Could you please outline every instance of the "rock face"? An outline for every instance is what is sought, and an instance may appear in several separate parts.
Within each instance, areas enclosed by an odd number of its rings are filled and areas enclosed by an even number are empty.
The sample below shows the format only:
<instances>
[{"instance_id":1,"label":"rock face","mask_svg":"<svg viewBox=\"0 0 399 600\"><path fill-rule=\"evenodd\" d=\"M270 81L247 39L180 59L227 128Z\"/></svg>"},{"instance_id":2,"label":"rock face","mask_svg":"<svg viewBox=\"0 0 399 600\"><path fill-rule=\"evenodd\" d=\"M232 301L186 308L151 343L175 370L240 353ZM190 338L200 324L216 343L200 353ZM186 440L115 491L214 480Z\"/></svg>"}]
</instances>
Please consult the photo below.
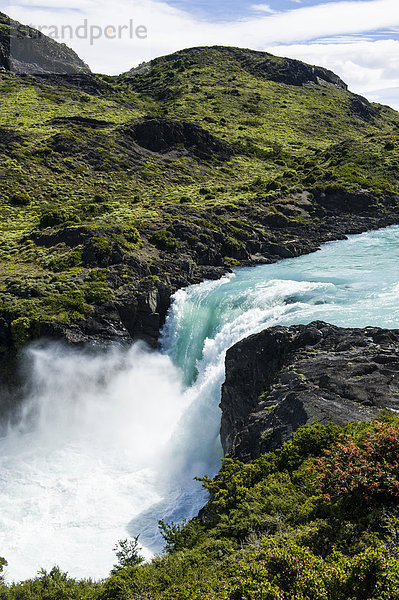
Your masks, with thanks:
<instances>
[{"instance_id":1,"label":"rock face","mask_svg":"<svg viewBox=\"0 0 399 600\"><path fill-rule=\"evenodd\" d=\"M75 52L64 44L58 43L37 30L19 23L11 19L5 14L0 12L0 70L10 71L15 73L28 74L70 74L90 74L90 69L78 56Z\"/></svg>"},{"instance_id":2,"label":"rock face","mask_svg":"<svg viewBox=\"0 0 399 600\"><path fill-rule=\"evenodd\" d=\"M214 156L222 160L227 160L234 153L234 149L224 141L217 138L201 127L184 121L174 121L169 119L159 118L148 118L133 124L130 128L130 133L134 140L142 147L153 152L161 153L166 153L179 148L185 148L194 155L204 159L210 159Z\"/></svg>"},{"instance_id":3,"label":"rock face","mask_svg":"<svg viewBox=\"0 0 399 600\"><path fill-rule=\"evenodd\" d=\"M325 85L330 84L346 90L347 86L336 74L329 70L321 67L309 65L298 60L287 58L279 58L267 53L252 51L246 51L243 66L251 73L268 80L286 84L300 86L311 83ZM232 53L237 57L242 56L242 50L226 48L228 52Z\"/></svg>"},{"instance_id":4,"label":"rock face","mask_svg":"<svg viewBox=\"0 0 399 600\"><path fill-rule=\"evenodd\" d=\"M348 421L361 421L371 419L382 409L399 410L399 330L385 330L377 328L353 329L341 328L321 322L314 322L307 325L284 327L273 327L240 342L229 350L226 357L226 379L223 386L221 406L222 410L221 437L225 453L246 461L252 460L262 453L278 448L301 426L315 422L343 424Z\"/></svg>"}]
</instances>

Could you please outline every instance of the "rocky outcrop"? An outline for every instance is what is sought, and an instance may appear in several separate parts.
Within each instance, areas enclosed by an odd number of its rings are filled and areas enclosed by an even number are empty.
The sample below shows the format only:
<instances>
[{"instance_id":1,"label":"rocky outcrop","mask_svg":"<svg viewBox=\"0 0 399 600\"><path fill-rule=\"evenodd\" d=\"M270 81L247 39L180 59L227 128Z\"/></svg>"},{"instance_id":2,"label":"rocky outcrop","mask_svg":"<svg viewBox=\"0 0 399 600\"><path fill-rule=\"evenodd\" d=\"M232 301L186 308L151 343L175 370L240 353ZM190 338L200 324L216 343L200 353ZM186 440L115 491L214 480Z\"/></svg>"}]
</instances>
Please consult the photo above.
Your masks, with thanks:
<instances>
[{"instance_id":1,"label":"rocky outcrop","mask_svg":"<svg viewBox=\"0 0 399 600\"><path fill-rule=\"evenodd\" d=\"M321 67L309 65L298 60L287 58L278 58L270 54L252 51L250 53L246 50L246 56L244 62L244 67L252 74L261 78L280 83L284 83L290 85L300 86L311 83L315 84L324 85L330 84L345 90L349 88L336 74L329 70ZM241 50L232 49L236 56ZM253 60L247 59L249 54Z\"/></svg>"},{"instance_id":2,"label":"rocky outcrop","mask_svg":"<svg viewBox=\"0 0 399 600\"><path fill-rule=\"evenodd\" d=\"M377 107L372 105L367 99L361 96L355 95L351 101L350 107L352 112L356 115L363 120L368 122L372 122L376 116L378 116L379 112Z\"/></svg>"},{"instance_id":3,"label":"rocky outcrop","mask_svg":"<svg viewBox=\"0 0 399 600\"><path fill-rule=\"evenodd\" d=\"M252 460L262 453L279 448L299 427L316 422L342 424L349 421L361 421L371 419L384 409L399 411L399 330L386 330L377 328L353 329L341 328L321 322L314 322L307 325L284 327L273 327L240 342L229 350L226 357L226 378L222 391L221 407L222 411L221 438L225 453L246 461Z\"/></svg>"},{"instance_id":4,"label":"rocky outcrop","mask_svg":"<svg viewBox=\"0 0 399 600\"><path fill-rule=\"evenodd\" d=\"M35 339L42 336L59 339L75 344L115 341L128 343L133 339L142 338L155 347L173 295L180 288L199 283L205 279L216 279L231 270L226 255L242 266L266 264L316 251L321 243L344 238L346 233L359 233L399 222L399 213L393 209L390 215L372 215L366 211L357 215L334 215L326 211L325 221L312 220L309 215L301 222L289 220L291 205L280 205L281 216L287 215L285 226L270 224L261 229L258 223L269 219L258 211L256 206L236 211L236 218L241 227L240 238L232 238L236 233L227 222L224 213L212 215L203 211L172 205L167 208L172 223L165 231L176 244L175 250L165 249L160 242L156 248L149 242L157 231L156 225L141 232L142 248L138 251L131 250L119 242L122 232L117 227L92 229L78 225L38 231L29 236L36 246L48 248L57 247L79 252L84 269L99 268L107 269L106 282L114 297L95 307L94 312L85 320L68 323L50 323L36 324L30 333ZM5 338L4 348L13 348L10 330L14 315L3 314ZM37 293L25 286L20 289L7 289L19 298L26 299ZM123 230L125 241L130 241L129 231ZM317 200L307 210L317 211ZM203 227L207 216L207 230Z\"/></svg>"},{"instance_id":5,"label":"rocky outcrop","mask_svg":"<svg viewBox=\"0 0 399 600\"><path fill-rule=\"evenodd\" d=\"M124 128L124 135L130 135L138 145L150 151L163 154L178 149L184 148L190 153L199 158L209 160L213 158L218 158L221 160L228 160L235 151L231 145L217 138L201 127L185 121L178 121L162 118L147 118L133 124L129 127Z\"/></svg>"},{"instance_id":6,"label":"rocky outcrop","mask_svg":"<svg viewBox=\"0 0 399 600\"><path fill-rule=\"evenodd\" d=\"M34 74L38 75L55 74L90 74L90 69L78 56L75 52L64 44L59 43L33 28L19 23L11 19L4 13L0 13L0 70L23 74Z\"/></svg>"}]
</instances>

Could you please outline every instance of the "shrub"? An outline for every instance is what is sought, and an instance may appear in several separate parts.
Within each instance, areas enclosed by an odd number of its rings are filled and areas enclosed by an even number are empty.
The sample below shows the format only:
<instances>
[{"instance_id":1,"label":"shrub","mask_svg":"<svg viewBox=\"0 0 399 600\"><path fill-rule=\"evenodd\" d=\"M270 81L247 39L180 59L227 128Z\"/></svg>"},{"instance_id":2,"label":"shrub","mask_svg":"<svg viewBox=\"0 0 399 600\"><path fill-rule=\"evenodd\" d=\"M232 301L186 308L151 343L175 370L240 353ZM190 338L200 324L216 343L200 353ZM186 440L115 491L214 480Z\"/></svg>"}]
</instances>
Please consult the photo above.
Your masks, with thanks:
<instances>
[{"instance_id":1,"label":"shrub","mask_svg":"<svg viewBox=\"0 0 399 600\"><path fill-rule=\"evenodd\" d=\"M114 574L123 569L136 566L144 562L144 558L140 555L139 548L138 540L139 536L135 536L132 540L124 539L126 540L120 540L114 549L118 561L116 565L114 565L112 572Z\"/></svg>"},{"instance_id":2,"label":"shrub","mask_svg":"<svg viewBox=\"0 0 399 600\"><path fill-rule=\"evenodd\" d=\"M42 214L40 218L39 225L40 228L44 228L57 226L63 224L67 222L79 222L80 220L77 214L70 214L65 210L60 208L58 209L50 210Z\"/></svg>"},{"instance_id":3,"label":"shrub","mask_svg":"<svg viewBox=\"0 0 399 600\"><path fill-rule=\"evenodd\" d=\"M11 332L13 343L16 349L20 349L29 341L30 337L30 320L25 317L20 317L12 321L11 326Z\"/></svg>"},{"instance_id":4,"label":"shrub","mask_svg":"<svg viewBox=\"0 0 399 600\"><path fill-rule=\"evenodd\" d=\"M391 427L377 422L373 428L365 432L361 440L356 440L352 434L341 435L340 439L330 450L326 450L323 457L316 459L315 463L322 490L327 500L334 500L340 497L350 497L355 500L378 501L399 501L399 430L395 427Z\"/></svg>"},{"instance_id":5,"label":"shrub","mask_svg":"<svg viewBox=\"0 0 399 600\"><path fill-rule=\"evenodd\" d=\"M169 231L162 229L162 230L155 231L151 238L151 242L159 248L164 250L171 251L175 251L178 245L177 241Z\"/></svg>"},{"instance_id":6,"label":"shrub","mask_svg":"<svg viewBox=\"0 0 399 600\"><path fill-rule=\"evenodd\" d=\"M86 301L90 304L99 305L104 303L113 298L114 296L112 289L104 282L100 281L93 281L85 285L84 292Z\"/></svg>"},{"instance_id":7,"label":"shrub","mask_svg":"<svg viewBox=\"0 0 399 600\"><path fill-rule=\"evenodd\" d=\"M331 423L324 425L316 423L311 426L306 426L301 428L285 443L281 449L277 451L277 463L279 469L285 469L292 471L298 468L306 458L319 456L337 440L342 430L338 425Z\"/></svg>"},{"instance_id":8,"label":"shrub","mask_svg":"<svg viewBox=\"0 0 399 600\"><path fill-rule=\"evenodd\" d=\"M89 580L84 580L78 581L68 577L67 573L63 573L58 567L54 567L48 572L42 569L39 574L35 579L29 580L11 585L4 595L0 595L3 600L89 600L93 600L98 597L97 592L99 585Z\"/></svg>"},{"instance_id":9,"label":"shrub","mask_svg":"<svg viewBox=\"0 0 399 600\"><path fill-rule=\"evenodd\" d=\"M99 254L104 255L108 255L112 254L113 247L112 246L111 242L105 237L93 237L92 240L92 244L94 248Z\"/></svg>"},{"instance_id":10,"label":"shrub","mask_svg":"<svg viewBox=\"0 0 399 600\"><path fill-rule=\"evenodd\" d=\"M309 549L301 547L293 543L279 544L274 541L263 542L263 549L248 555L240 560L235 577L230 582L224 600L384 600L398 598L399 588L399 560L390 557L382 544L378 544L352 557L335 551L327 560L314 555Z\"/></svg>"},{"instance_id":11,"label":"shrub","mask_svg":"<svg viewBox=\"0 0 399 600\"><path fill-rule=\"evenodd\" d=\"M6 567L8 563L7 562L4 558L0 557L0 585L3 584L4 580L4 576L3 571L5 567Z\"/></svg>"},{"instance_id":12,"label":"shrub","mask_svg":"<svg viewBox=\"0 0 399 600\"><path fill-rule=\"evenodd\" d=\"M308 549L298 547L293 544L285 547L280 547L272 542L265 551L252 554L239 563L239 572L230 584L230 588L227 598L231 600L294 600L328 600L325 578L325 568L321 559L314 556Z\"/></svg>"},{"instance_id":13,"label":"shrub","mask_svg":"<svg viewBox=\"0 0 399 600\"><path fill-rule=\"evenodd\" d=\"M28 193L24 191L18 191L20 192L16 192L11 196L10 201L12 205L17 206L26 206L30 204L31 199Z\"/></svg>"},{"instance_id":14,"label":"shrub","mask_svg":"<svg viewBox=\"0 0 399 600\"><path fill-rule=\"evenodd\" d=\"M227 255L236 258L240 258L245 248L244 244L242 242L231 236L225 236L224 241L224 249Z\"/></svg>"},{"instance_id":15,"label":"shrub","mask_svg":"<svg viewBox=\"0 0 399 600\"><path fill-rule=\"evenodd\" d=\"M205 539L204 528L200 525L198 521L194 520L189 521L185 520L178 524L173 523L167 524L162 520L158 521L161 534L166 543L166 551L170 553L188 548L192 548Z\"/></svg>"},{"instance_id":16,"label":"shrub","mask_svg":"<svg viewBox=\"0 0 399 600\"><path fill-rule=\"evenodd\" d=\"M82 258L83 250L81 246L76 248L67 254L61 257L55 257L49 262L49 266L53 271L58 272L64 271L82 265Z\"/></svg>"},{"instance_id":17,"label":"shrub","mask_svg":"<svg viewBox=\"0 0 399 600\"><path fill-rule=\"evenodd\" d=\"M49 303L53 310L58 311L64 310L68 313L72 313L71 317L76 318L87 313L89 308L85 302L85 298L82 291L67 291L56 296L49 296Z\"/></svg>"}]
</instances>

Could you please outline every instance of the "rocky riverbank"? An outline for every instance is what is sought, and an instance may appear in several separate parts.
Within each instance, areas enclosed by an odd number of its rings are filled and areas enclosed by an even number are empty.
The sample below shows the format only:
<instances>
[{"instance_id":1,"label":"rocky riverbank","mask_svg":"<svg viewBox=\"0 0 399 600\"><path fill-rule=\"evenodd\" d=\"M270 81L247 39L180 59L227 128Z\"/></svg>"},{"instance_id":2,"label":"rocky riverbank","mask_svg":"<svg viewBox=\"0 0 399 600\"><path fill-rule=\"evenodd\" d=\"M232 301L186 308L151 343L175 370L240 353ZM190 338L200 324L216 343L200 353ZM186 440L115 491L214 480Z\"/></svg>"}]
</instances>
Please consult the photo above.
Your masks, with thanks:
<instances>
[{"instance_id":1,"label":"rocky riverbank","mask_svg":"<svg viewBox=\"0 0 399 600\"><path fill-rule=\"evenodd\" d=\"M240 241L236 243L229 235L233 226L226 224L223 231L221 224L223 216L209 214L206 230L195 222L200 220L203 211L190 211L191 223L174 220L167 240L173 240L173 249L165 248L165 239L155 240L155 249L150 242L155 236L153 229L146 229L141 235L143 245L138 253L127 250L118 241L118 231L93 230L77 227L59 230L53 234L39 234L34 237L36 246L50 247L62 245L72 252L78 247L83 265L91 269L106 269L106 287L110 298L98 303L87 318L71 322L53 321L29 324L26 336L62 339L72 344L117 342L128 343L133 339L144 339L151 345L156 346L160 330L163 326L172 296L179 288L198 283L206 279L217 279L234 266L247 266L272 263L285 258L290 258L317 251L322 243L345 238L346 234L354 234L399 223L399 209L395 206L396 198L389 198L386 204L391 206L389 214L366 207L361 210L358 206L359 198L355 195L346 199L347 210L359 211L340 214L339 208L327 209L321 205L321 200L329 201L329 196L309 199L307 194L278 204L278 213L262 214L257 205L236 211L236 219L241 225ZM12 326L14 314L10 313L0 321L0 342L6 347L19 347L19 330ZM34 289L19 290L20 297L28 299L35 293ZM300 211L301 220L294 219L291 211ZM97 241L102 239L102 248ZM171 216L176 212L170 208Z\"/></svg>"}]
</instances>

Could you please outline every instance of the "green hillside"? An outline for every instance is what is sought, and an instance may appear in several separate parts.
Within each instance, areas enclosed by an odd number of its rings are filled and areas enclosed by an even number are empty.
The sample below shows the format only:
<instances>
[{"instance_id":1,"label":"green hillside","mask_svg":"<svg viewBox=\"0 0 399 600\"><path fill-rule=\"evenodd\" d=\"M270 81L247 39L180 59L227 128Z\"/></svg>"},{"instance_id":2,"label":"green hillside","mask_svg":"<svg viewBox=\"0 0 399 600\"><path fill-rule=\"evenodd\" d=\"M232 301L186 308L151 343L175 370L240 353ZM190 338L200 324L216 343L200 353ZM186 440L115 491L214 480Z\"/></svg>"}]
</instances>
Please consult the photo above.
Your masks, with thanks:
<instances>
[{"instance_id":1,"label":"green hillside","mask_svg":"<svg viewBox=\"0 0 399 600\"><path fill-rule=\"evenodd\" d=\"M387 107L374 104L349 92L339 78L327 70L249 50L217 47L189 49L157 60L117 77L84 75L18 75L3 71L0 75L0 215L0 280L1 290L0 311L5 323L0 346L5 351L41 334L64 335L64 328L91 317L105 303L132 303L160 277L173 290L183 284L179 273L164 277L183 256L193 275L185 279L186 284L202 278L204 265L218 266L221 270L251 260L252 254L264 254L268 241L278 245L288 239L306 239L301 227L323 227L325 215L340 214L352 219L364 213L380 224L397 207L399 152L399 114Z\"/></svg>"}]
</instances>

